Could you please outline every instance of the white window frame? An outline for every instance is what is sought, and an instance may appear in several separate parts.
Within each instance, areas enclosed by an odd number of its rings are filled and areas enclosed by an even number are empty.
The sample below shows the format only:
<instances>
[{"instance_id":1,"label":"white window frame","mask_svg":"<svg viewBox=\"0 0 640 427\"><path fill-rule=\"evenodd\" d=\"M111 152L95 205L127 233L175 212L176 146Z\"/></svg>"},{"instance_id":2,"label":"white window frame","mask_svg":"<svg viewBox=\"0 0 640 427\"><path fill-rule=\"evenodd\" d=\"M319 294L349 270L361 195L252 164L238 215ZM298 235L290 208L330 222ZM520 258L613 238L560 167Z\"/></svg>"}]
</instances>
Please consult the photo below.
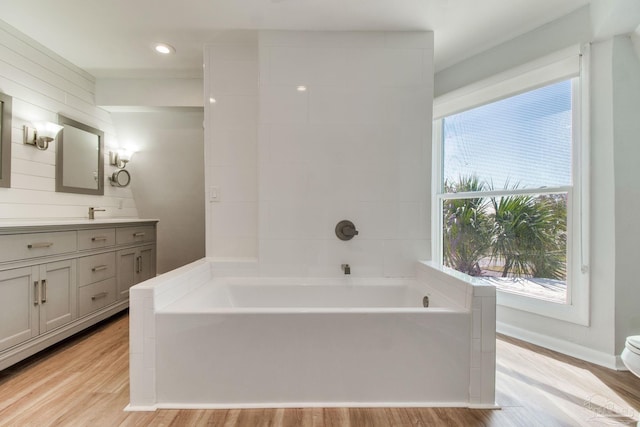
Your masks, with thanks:
<instances>
[{"instance_id":1,"label":"white window frame","mask_svg":"<svg viewBox=\"0 0 640 427\"><path fill-rule=\"evenodd\" d=\"M434 99L432 186L432 253L434 262L443 265L443 235L442 231L443 217L443 151L442 118L560 81L575 77L572 88L573 97L572 102L573 107L572 185L541 189L519 190L512 192L519 194L527 193L532 194L567 193L567 304L548 301L497 289L497 304L508 307L587 326L589 325L589 216L589 56L589 45L569 48ZM447 199L478 197L478 193L468 193L447 194ZM504 191L482 192L482 196L510 193Z\"/></svg>"}]
</instances>

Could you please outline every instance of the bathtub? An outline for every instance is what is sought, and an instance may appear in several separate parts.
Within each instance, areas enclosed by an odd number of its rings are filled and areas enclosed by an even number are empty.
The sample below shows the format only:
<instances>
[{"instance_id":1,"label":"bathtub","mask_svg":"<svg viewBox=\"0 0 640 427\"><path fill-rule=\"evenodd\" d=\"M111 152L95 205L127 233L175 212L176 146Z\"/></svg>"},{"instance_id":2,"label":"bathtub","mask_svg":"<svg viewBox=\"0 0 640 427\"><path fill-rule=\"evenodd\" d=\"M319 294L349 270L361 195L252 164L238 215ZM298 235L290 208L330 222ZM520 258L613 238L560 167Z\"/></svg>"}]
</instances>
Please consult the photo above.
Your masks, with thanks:
<instances>
[{"instance_id":1,"label":"bathtub","mask_svg":"<svg viewBox=\"0 0 640 427\"><path fill-rule=\"evenodd\" d=\"M433 406L495 407L495 288L476 285L421 262L413 279L339 277L330 279L314 278L232 277L218 274L214 261L204 259L133 287L130 293L130 410L152 410L159 408L351 407L402 407ZM426 295L429 301L428 308L422 302Z\"/></svg>"}]
</instances>

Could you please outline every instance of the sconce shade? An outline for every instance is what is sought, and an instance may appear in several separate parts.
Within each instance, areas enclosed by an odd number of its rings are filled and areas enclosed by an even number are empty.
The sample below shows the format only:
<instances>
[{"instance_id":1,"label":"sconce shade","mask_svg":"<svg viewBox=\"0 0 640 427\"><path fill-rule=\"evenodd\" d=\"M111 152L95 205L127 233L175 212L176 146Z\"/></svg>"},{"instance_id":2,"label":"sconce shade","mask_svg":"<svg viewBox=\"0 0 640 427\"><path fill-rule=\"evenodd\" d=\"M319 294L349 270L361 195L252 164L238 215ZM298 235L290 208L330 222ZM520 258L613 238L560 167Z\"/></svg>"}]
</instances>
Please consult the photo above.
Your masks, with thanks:
<instances>
[{"instance_id":1,"label":"sconce shade","mask_svg":"<svg viewBox=\"0 0 640 427\"><path fill-rule=\"evenodd\" d=\"M135 152L125 149L120 149L115 152L110 152L110 164L119 168L125 168L127 163L130 161L134 153Z\"/></svg>"},{"instance_id":2,"label":"sconce shade","mask_svg":"<svg viewBox=\"0 0 640 427\"><path fill-rule=\"evenodd\" d=\"M55 139L57 135L63 128L63 126L50 122L34 122L33 124L36 130L38 138L48 138L51 140Z\"/></svg>"}]
</instances>

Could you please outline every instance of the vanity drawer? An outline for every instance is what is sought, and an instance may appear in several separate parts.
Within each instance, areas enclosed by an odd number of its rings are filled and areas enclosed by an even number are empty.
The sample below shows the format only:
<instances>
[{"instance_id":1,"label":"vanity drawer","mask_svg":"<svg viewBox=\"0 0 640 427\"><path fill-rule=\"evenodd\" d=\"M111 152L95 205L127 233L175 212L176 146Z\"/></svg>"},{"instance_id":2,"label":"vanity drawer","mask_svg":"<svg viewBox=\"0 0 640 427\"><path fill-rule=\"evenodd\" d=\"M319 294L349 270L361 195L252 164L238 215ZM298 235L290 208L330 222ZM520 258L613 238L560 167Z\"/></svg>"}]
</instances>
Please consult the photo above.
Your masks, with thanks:
<instances>
[{"instance_id":1,"label":"vanity drawer","mask_svg":"<svg viewBox=\"0 0 640 427\"><path fill-rule=\"evenodd\" d=\"M116 278L110 278L105 280L95 283L89 285L83 286L78 289L78 311L80 317L91 313L116 301Z\"/></svg>"},{"instance_id":2,"label":"vanity drawer","mask_svg":"<svg viewBox=\"0 0 640 427\"><path fill-rule=\"evenodd\" d=\"M61 254L75 252L77 247L77 231L64 231L62 232L38 233L32 233L5 235L0 236L0 262L29 259L34 258Z\"/></svg>"},{"instance_id":3,"label":"vanity drawer","mask_svg":"<svg viewBox=\"0 0 640 427\"><path fill-rule=\"evenodd\" d=\"M78 280L79 286L82 286L109 278L115 276L115 251L107 253L84 257L78 259L77 267L78 271Z\"/></svg>"},{"instance_id":4,"label":"vanity drawer","mask_svg":"<svg viewBox=\"0 0 640 427\"><path fill-rule=\"evenodd\" d=\"M98 249L100 248L112 246L115 244L115 229L111 228L106 229L102 229L82 230L78 231L78 250Z\"/></svg>"},{"instance_id":5,"label":"vanity drawer","mask_svg":"<svg viewBox=\"0 0 640 427\"><path fill-rule=\"evenodd\" d=\"M155 241L155 228L151 226L141 226L139 227L128 227L118 228L116 231L116 243L119 245L134 243L149 242Z\"/></svg>"}]
</instances>

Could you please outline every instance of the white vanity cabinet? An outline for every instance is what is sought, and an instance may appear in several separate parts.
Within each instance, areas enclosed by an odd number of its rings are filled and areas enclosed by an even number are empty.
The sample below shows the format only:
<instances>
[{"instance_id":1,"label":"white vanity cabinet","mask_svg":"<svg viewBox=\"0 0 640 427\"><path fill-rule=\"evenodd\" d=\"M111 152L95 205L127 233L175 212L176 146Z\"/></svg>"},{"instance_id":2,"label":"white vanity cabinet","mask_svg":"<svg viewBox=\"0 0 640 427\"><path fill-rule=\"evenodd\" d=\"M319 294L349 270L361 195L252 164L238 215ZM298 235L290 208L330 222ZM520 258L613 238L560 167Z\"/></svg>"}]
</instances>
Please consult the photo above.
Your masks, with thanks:
<instances>
[{"instance_id":1,"label":"white vanity cabinet","mask_svg":"<svg viewBox=\"0 0 640 427\"><path fill-rule=\"evenodd\" d=\"M0 370L5 368L75 333L128 307L128 288L134 284L155 276L156 272L156 220L81 221L77 223L45 224L21 223L0 225Z\"/></svg>"}]
</instances>

